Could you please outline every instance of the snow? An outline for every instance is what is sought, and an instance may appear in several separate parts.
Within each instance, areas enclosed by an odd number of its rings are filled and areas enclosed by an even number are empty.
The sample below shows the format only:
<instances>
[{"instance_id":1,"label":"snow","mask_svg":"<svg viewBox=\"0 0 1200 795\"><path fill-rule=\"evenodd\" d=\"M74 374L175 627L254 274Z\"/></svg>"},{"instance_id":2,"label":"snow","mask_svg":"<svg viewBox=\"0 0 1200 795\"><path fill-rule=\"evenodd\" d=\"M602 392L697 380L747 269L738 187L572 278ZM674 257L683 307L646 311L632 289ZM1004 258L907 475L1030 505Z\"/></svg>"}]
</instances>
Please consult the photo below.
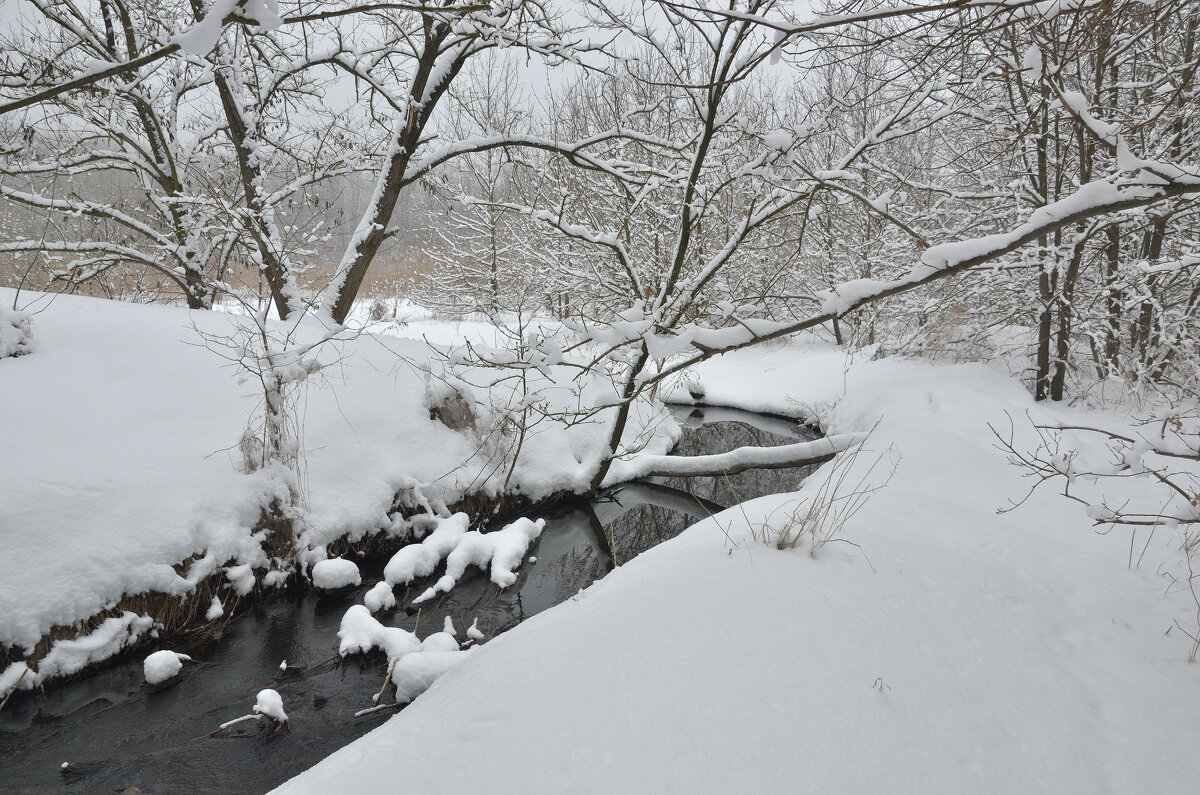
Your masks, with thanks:
<instances>
[{"instance_id":1,"label":"snow","mask_svg":"<svg viewBox=\"0 0 1200 795\"><path fill-rule=\"evenodd\" d=\"M288 717L283 707L282 699L279 693L273 689L264 689L258 692L253 710L254 714L264 715L279 723L288 723Z\"/></svg>"},{"instance_id":2,"label":"snow","mask_svg":"<svg viewBox=\"0 0 1200 795\"><path fill-rule=\"evenodd\" d=\"M417 577L428 576L445 557L450 554L469 527L469 517L464 513L458 513L448 518L431 517L434 527L433 531L418 544L411 544L399 550L386 565L384 573L385 580L389 585L407 584Z\"/></svg>"},{"instance_id":3,"label":"snow","mask_svg":"<svg viewBox=\"0 0 1200 795\"><path fill-rule=\"evenodd\" d=\"M224 615L224 609L219 597L214 596L211 601L208 609L205 615L205 620L209 621L213 621Z\"/></svg>"},{"instance_id":4,"label":"snow","mask_svg":"<svg viewBox=\"0 0 1200 795\"><path fill-rule=\"evenodd\" d=\"M23 660L9 665L6 669L0 672L0 696L5 696L20 684L24 679L30 675L30 670L27 664Z\"/></svg>"},{"instance_id":5,"label":"snow","mask_svg":"<svg viewBox=\"0 0 1200 795\"><path fill-rule=\"evenodd\" d=\"M0 646L29 654L54 627L69 628L117 604L123 596L150 592L187 597L205 577L222 577L236 596L286 584L287 572L276 570L253 529L265 508L288 495L297 478L275 466L244 474L238 443L263 400L253 378L239 385L239 372L201 344L199 333L230 337L253 324L244 316L22 291L20 307L36 306L36 346L32 354L0 359L0 416L6 416L0 453L0 539L8 553L0 556ZM324 560L329 542L377 533L447 536L467 531L466 517L405 519L393 510L398 493L415 506L449 505L470 489L495 494L509 473L480 452L480 439L430 420L422 401L431 350L421 334L457 343L479 329L424 320L411 329L389 329L391 336L362 335L328 345L317 353L330 366L303 383L303 500L297 508L302 562ZM598 463L594 450L604 430L601 422L573 428L545 422L525 437L521 463L512 471L510 484L532 500L562 489L585 489ZM578 386L573 369L563 367L562 386L553 366L530 384L552 407L591 398L606 381ZM664 453L675 431L660 410L642 406L635 414L629 437ZM295 335L303 343L329 331L310 317ZM12 306L16 292L0 287L0 306ZM412 562L411 573L390 582L406 581L425 565ZM481 421L501 423L481 404ZM22 688L44 680L27 675ZM437 550L434 567L450 552ZM124 647L102 643L108 654Z\"/></svg>"},{"instance_id":6,"label":"snow","mask_svg":"<svg viewBox=\"0 0 1200 795\"><path fill-rule=\"evenodd\" d=\"M605 482L614 484L652 475L716 475L736 472L755 467L766 468L793 465L808 459L816 459L849 449L865 440L865 434L841 434L821 438L816 440L772 447L744 447L724 453L696 456L640 455L630 460L615 463Z\"/></svg>"},{"instance_id":7,"label":"snow","mask_svg":"<svg viewBox=\"0 0 1200 795\"><path fill-rule=\"evenodd\" d=\"M144 659L143 668L145 680L152 685L159 684L166 681L176 675L182 668L182 662L192 660L190 656L169 650L161 650L151 654Z\"/></svg>"},{"instance_id":8,"label":"snow","mask_svg":"<svg viewBox=\"0 0 1200 795\"><path fill-rule=\"evenodd\" d=\"M468 651L460 651L460 645L454 635L452 621L447 617L443 631L431 634L422 641L413 633L398 627L385 626L373 617L364 605L354 605L344 614L339 631L339 654L344 657L350 654L366 653L379 648L392 662L392 682L396 688L396 703L407 703L425 691L432 683L467 659Z\"/></svg>"},{"instance_id":9,"label":"snow","mask_svg":"<svg viewBox=\"0 0 1200 795\"><path fill-rule=\"evenodd\" d=\"M36 677L26 676L20 685L24 688L30 688L57 676L67 676L81 671L89 665L102 661L122 651L153 627L153 620L147 616L141 616L126 610L122 615L106 618L96 629L75 638L56 641L39 663Z\"/></svg>"},{"instance_id":10,"label":"snow","mask_svg":"<svg viewBox=\"0 0 1200 795\"><path fill-rule=\"evenodd\" d=\"M202 19L194 23L184 31L175 37L174 41L184 52L201 57L208 55L216 45L222 33L225 18L236 11L239 17L255 23L257 27L266 30L273 30L281 24L277 0L215 0Z\"/></svg>"},{"instance_id":11,"label":"snow","mask_svg":"<svg viewBox=\"0 0 1200 795\"><path fill-rule=\"evenodd\" d=\"M422 653L430 653L455 652L459 650L459 644L452 634L444 632L433 633L422 641Z\"/></svg>"},{"instance_id":12,"label":"snow","mask_svg":"<svg viewBox=\"0 0 1200 795\"><path fill-rule=\"evenodd\" d=\"M386 581L381 581L374 586L364 597L364 604L370 613L375 613L385 609L389 609L395 606L397 602L391 585Z\"/></svg>"},{"instance_id":13,"label":"snow","mask_svg":"<svg viewBox=\"0 0 1200 795\"><path fill-rule=\"evenodd\" d=\"M466 661L473 650L448 650L446 651L428 651L424 653L408 656L399 661L393 670L392 682L396 690L396 703L403 704L410 703L429 688L439 679Z\"/></svg>"},{"instance_id":14,"label":"snow","mask_svg":"<svg viewBox=\"0 0 1200 795\"><path fill-rule=\"evenodd\" d=\"M321 589L334 590L359 585L361 581L361 576L357 565L351 560L340 558L321 560L313 565L311 574L314 586Z\"/></svg>"},{"instance_id":15,"label":"snow","mask_svg":"<svg viewBox=\"0 0 1200 795\"><path fill-rule=\"evenodd\" d=\"M1029 483L997 447L989 426L1014 427L1016 445L1037 444L1027 417L1042 424L1127 428L1129 419L1034 404L1021 384L999 367L849 357L832 346L805 338L716 357L685 375L705 387L704 401L820 421L832 440L869 438L845 482L854 484L874 455L886 452L901 462L892 480L825 543L781 550L771 541L819 496L829 464L797 491L736 505L631 561L574 598L467 652L450 624L424 638L379 621L368 603L348 607L337 635L340 655L382 651L391 661L397 701L413 706L283 787L283 792L376 791L394 781L396 748L423 762L404 772L413 791L778 790L783 781L818 790L1020 791L1188 791L1198 775L1200 679L1186 662L1194 620L1177 529L1158 528L1137 565L1130 565L1128 529L1096 534L1092 521L1105 516L1042 488L1012 512L997 513L1027 495ZM15 554L0 556L0 643L30 648L53 626L76 627L78 637L57 641L35 668L19 660L0 673L0 691L78 672L150 635L154 620L131 611L106 613L123 594L152 590L187 596L205 576L223 576L234 593L249 593L270 563L251 528L284 484L278 471L240 472L234 449L258 396L240 389L211 353L196 345L191 323L216 334L245 319L60 296L37 315L37 346L32 355L0 360L0 411L10 418L0 450L0 537ZM449 589L470 565L488 569L495 584L510 586L543 526L525 518L492 533L472 532L465 514L448 515L443 506L472 483L499 484L482 466L461 466L478 448L476 439L427 418L424 375L397 357L428 361L428 349L418 340L364 336L341 344L335 384L310 383L305 416L304 560L317 575L325 558L329 541L380 532L413 537L372 591L381 610L393 586L446 569L426 597ZM512 475L532 494L587 481L597 432L586 426L530 438L530 457ZM628 448L646 447L619 466L653 466L674 432L647 409ZM431 509L406 520L391 510L398 492ZM1071 472L1104 450L1072 446ZM612 386L594 382L575 396L601 402ZM667 398L691 399L683 378ZM942 249L931 268L965 254ZM1109 201L1108 188L1078 201ZM464 635L482 641L476 619ZM1148 467L1143 448L1126 455Z\"/></svg>"},{"instance_id":16,"label":"snow","mask_svg":"<svg viewBox=\"0 0 1200 795\"><path fill-rule=\"evenodd\" d=\"M775 130L763 136L763 142L766 147L782 151L788 150L794 144L794 137L791 132L784 130Z\"/></svg>"},{"instance_id":17,"label":"snow","mask_svg":"<svg viewBox=\"0 0 1200 795\"><path fill-rule=\"evenodd\" d=\"M212 6L207 10L204 18L194 23L175 38L175 42L185 52L202 57L207 55L215 46L222 33L224 18L237 6L237 0L214 0Z\"/></svg>"},{"instance_id":18,"label":"snow","mask_svg":"<svg viewBox=\"0 0 1200 795\"><path fill-rule=\"evenodd\" d=\"M827 345L805 342L729 354L697 368L709 391L706 402L820 419L830 433L870 433L870 452L894 452L900 468L836 536L846 542L783 550L760 540L817 493L830 464L808 479L799 493L768 496L720 513L627 563L580 594L493 639L388 722L281 787L278 792L376 791L394 781L396 750L423 763L405 770L405 786L416 791L723 791L929 792L1191 791L1200 772L1195 743L1200 734L1200 678L1186 660L1191 643L1172 626L1195 627L1195 608L1186 592L1171 591L1166 573L1185 576L1175 534L1159 529L1141 566L1128 567L1128 530L1097 534L1083 508L1048 489L1036 491L1017 511L996 513L1027 494L1028 482L995 445L989 424L1008 428L1008 417L1081 424L1073 410L1034 404L1022 384L995 366L852 360ZM1017 422L1016 444L1035 443L1033 430ZM848 483L863 474L871 455L854 460Z\"/></svg>"},{"instance_id":19,"label":"snow","mask_svg":"<svg viewBox=\"0 0 1200 795\"><path fill-rule=\"evenodd\" d=\"M546 524L544 519L532 520L522 517L499 530L485 534L477 531L470 531L458 537L454 547L446 557L446 574L414 600L413 604L420 604L452 589L471 564L485 570L490 566L490 579L501 588L507 587L517 580L515 570L521 563L531 543L540 535Z\"/></svg>"},{"instance_id":20,"label":"snow","mask_svg":"<svg viewBox=\"0 0 1200 795\"><path fill-rule=\"evenodd\" d=\"M372 616L368 608L363 605L354 605L348 609L343 618L338 632L339 646L339 654L344 657L356 653L367 653L376 648L380 649L390 658L399 658L421 650L421 643L415 634L401 628L385 626Z\"/></svg>"}]
</instances>

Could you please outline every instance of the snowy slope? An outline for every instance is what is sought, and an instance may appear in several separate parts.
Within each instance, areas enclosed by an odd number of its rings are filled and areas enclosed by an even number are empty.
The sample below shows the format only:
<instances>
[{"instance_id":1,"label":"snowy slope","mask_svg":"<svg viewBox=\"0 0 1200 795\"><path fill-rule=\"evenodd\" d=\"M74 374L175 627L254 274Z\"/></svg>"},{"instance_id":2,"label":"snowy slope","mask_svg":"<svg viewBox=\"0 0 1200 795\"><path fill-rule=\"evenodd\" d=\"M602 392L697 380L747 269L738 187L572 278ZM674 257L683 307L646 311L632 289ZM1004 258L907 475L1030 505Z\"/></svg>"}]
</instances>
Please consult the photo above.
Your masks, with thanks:
<instances>
[{"instance_id":1,"label":"snowy slope","mask_svg":"<svg viewBox=\"0 0 1200 795\"><path fill-rule=\"evenodd\" d=\"M32 319L37 348L34 354L0 361L0 415L3 419L0 458L0 537L7 552L0 557L0 644L33 645L52 624L68 624L96 612L123 593L154 589L171 592L185 586L169 565L203 549L213 549L224 558L252 554L245 531L257 519L260 501L253 485L233 467L224 449L236 441L250 411L231 378L222 374L220 360L202 348L187 345L189 314L174 310L62 297ZM3 290L0 299L11 303L11 293Z\"/></svg>"},{"instance_id":2,"label":"snowy slope","mask_svg":"<svg viewBox=\"0 0 1200 795\"><path fill-rule=\"evenodd\" d=\"M578 596L488 643L398 716L279 789L283 793L382 791L402 780L405 792L577 792L1190 792L1199 778L1200 669L1186 662L1189 643L1170 624L1192 620L1185 594L1165 595L1164 570L1179 564L1172 534L1161 531L1140 568L1127 570L1128 531L1097 535L1079 506L1045 491L1011 514L995 510L1024 495L1028 485L994 445L988 425L1041 410L1009 376L981 366L939 367L903 361L858 362L845 372L839 357L820 347L754 351L707 363L700 374L712 400L779 411L839 401L823 414L829 431L854 432L877 426L869 446L900 456L896 475L843 530L849 544L781 551L748 538L790 513L798 497L778 494L726 511L632 561ZM397 753L421 763L396 767Z\"/></svg>"}]
</instances>

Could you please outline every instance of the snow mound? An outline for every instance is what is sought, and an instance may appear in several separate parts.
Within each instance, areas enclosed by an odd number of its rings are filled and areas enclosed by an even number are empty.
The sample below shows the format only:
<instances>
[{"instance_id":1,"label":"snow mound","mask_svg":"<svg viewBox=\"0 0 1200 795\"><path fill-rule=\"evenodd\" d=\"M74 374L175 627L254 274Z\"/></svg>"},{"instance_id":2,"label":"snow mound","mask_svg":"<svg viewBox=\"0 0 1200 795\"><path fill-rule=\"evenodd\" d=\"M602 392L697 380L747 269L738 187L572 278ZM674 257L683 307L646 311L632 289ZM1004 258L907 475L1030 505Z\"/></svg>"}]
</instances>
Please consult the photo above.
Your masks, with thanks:
<instances>
[{"instance_id":1,"label":"snow mound","mask_svg":"<svg viewBox=\"0 0 1200 795\"><path fill-rule=\"evenodd\" d=\"M253 711L255 714L264 715L280 723L288 723L288 717L283 707L282 699L278 692L273 689L264 689L257 694L256 701Z\"/></svg>"},{"instance_id":2,"label":"snow mound","mask_svg":"<svg viewBox=\"0 0 1200 795\"><path fill-rule=\"evenodd\" d=\"M523 517L497 531L485 534L474 530L463 534L447 557L447 573L431 587L414 600L414 604L426 601L441 593L450 591L471 564L483 569L491 568L490 579L501 588L511 586L516 579L515 569L520 565L530 545L541 533L546 524L544 519L532 520Z\"/></svg>"},{"instance_id":3,"label":"snow mound","mask_svg":"<svg viewBox=\"0 0 1200 795\"><path fill-rule=\"evenodd\" d=\"M461 651L455 636L454 625L447 616L442 631L430 634L423 642L407 630L399 627L386 627L375 618L365 605L355 604L342 617L342 626L337 631L338 651L343 657L355 653L366 653L374 648L381 650L391 659L391 682L396 688L396 704L407 704L429 688L435 682L466 659L469 651Z\"/></svg>"},{"instance_id":4,"label":"snow mound","mask_svg":"<svg viewBox=\"0 0 1200 795\"><path fill-rule=\"evenodd\" d=\"M374 586L364 597L364 604L371 613L379 612L380 610L392 608L396 605L396 599L391 586L387 581L381 581Z\"/></svg>"},{"instance_id":5,"label":"snow mound","mask_svg":"<svg viewBox=\"0 0 1200 795\"><path fill-rule=\"evenodd\" d=\"M162 650L153 653L145 658L143 666L145 680L152 685L159 684L166 681L176 675L181 670L183 661L191 661L192 657L169 650Z\"/></svg>"},{"instance_id":6,"label":"snow mound","mask_svg":"<svg viewBox=\"0 0 1200 795\"><path fill-rule=\"evenodd\" d=\"M363 605L352 605L344 615L338 632L339 644L339 654L344 657L354 653L367 653L374 648L380 648L390 658L400 658L408 654L420 651L423 646L415 634L401 628L385 626L372 616L368 608Z\"/></svg>"},{"instance_id":7,"label":"snow mound","mask_svg":"<svg viewBox=\"0 0 1200 795\"><path fill-rule=\"evenodd\" d=\"M359 585L361 581L361 576L357 565L348 559L340 558L334 558L317 562L312 568L312 583L319 589L332 590Z\"/></svg>"},{"instance_id":8,"label":"snow mound","mask_svg":"<svg viewBox=\"0 0 1200 795\"><path fill-rule=\"evenodd\" d=\"M339 632L339 653L343 656L354 653L366 653L375 648L382 650L392 661L392 682L396 688L396 703L407 703L426 690L431 684L466 658L467 652L460 650L452 622L447 617L443 631L431 634L422 642L415 634L401 628L385 626L372 616L365 605L353 605L344 615Z\"/></svg>"},{"instance_id":9,"label":"snow mound","mask_svg":"<svg viewBox=\"0 0 1200 795\"><path fill-rule=\"evenodd\" d=\"M396 703L401 704L409 703L429 688L438 679L463 662L472 650L454 651L429 652L411 655L398 662L393 671L392 682L396 689Z\"/></svg>"},{"instance_id":10,"label":"snow mound","mask_svg":"<svg viewBox=\"0 0 1200 795\"><path fill-rule=\"evenodd\" d=\"M428 576L444 558L451 553L463 535L467 533L469 525L469 517L464 513L458 513L448 518L434 517L422 518L434 525L433 531L419 543L406 546L397 552L385 567L384 578L389 585L407 584L418 577Z\"/></svg>"}]
</instances>

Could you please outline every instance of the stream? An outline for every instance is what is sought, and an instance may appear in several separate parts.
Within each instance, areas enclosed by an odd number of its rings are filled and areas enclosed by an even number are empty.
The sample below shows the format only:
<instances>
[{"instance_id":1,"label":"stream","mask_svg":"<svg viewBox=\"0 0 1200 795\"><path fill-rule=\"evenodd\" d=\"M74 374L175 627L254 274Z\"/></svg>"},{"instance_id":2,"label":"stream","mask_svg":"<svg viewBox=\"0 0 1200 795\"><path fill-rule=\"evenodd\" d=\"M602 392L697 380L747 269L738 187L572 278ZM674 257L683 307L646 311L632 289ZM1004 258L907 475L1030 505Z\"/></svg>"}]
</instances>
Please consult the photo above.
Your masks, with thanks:
<instances>
[{"instance_id":1,"label":"stream","mask_svg":"<svg viewBox=\"0 0 1200 795\"><path fill-rule=\"evenodd\" d=\"M258 604L230 624L220 637L174 649L189 654L198 662L185 665L181 676L155 688L144 681L141 662L145 655L31 698L9 703L0 714L0 792L74 792L217 793L266 791L301 772L395 714L391 709L355 718L382 686L388 665L381 654L337 658L337 633L343 613L380 580L386 560L362 561L363 586L332 597L313 592ZM516 584L501 592L480 570L472 569L450 593L419 611L404 607L435 578L420 579L398 595L399 607L376 614L384 623L415 631L421 637L440 630L449 615L462 638L474 619L488 639L575 594L619 565L719 510L762 495L793 490L813 467L792 469L751 470L727 477L657 478L618 485L568 510L534 514L547 518L547 527L529 553L537 562L522 564ZM724 452L745 445L769 446L816 438L818 434L787 419L724 408L673 406L685 434L672 454L695 455ZM289 729L273 732L253 722L207 737L222 723L250 712L259 689L278 689L290 718Z\"/></svg>"}]
</instances>

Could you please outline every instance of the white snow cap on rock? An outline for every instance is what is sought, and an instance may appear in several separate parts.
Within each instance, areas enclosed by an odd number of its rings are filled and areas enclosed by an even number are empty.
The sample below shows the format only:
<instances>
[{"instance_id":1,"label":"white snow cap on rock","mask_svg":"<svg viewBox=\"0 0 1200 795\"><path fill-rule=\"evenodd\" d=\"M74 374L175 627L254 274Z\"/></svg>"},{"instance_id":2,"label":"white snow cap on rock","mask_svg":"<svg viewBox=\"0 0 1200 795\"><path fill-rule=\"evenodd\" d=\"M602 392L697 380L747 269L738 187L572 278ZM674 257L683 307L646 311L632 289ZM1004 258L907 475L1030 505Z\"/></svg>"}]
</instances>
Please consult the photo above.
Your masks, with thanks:
<instances>
[{"instance_id":1,"label":"white snow cap on rock","mask_svg":"<svg viewBox=\"0 0 1200 795\"><path fill-rule=\"evenodd\" d=\"M352 561L342 558L335 558L320 561L312 566L312 583L318 588L330 590L351 586L358 586L361 582L361 576L357 565Z\"/></svg>"},{"instance_id":2,"label":"white snow cap on rock","mask_svg":"<svg viewBox=\"0 0 1200 795\"><path fill-rule=\"evenodd\" d=\"M389 658L398 658L421 650L421 643L415 634L399 627L390 627L382 624L370 614L369 609L363 605L353 605L347 610L342 619L338 633L339 643L339 654L344 657L349 654L369 652L373 648L381 648Z\"/></svg>"},{"instance_id":3,"label":"white snow cap on rock","mask_svg":"<svg viewBox=\"0 0 1200 795\"><path fill-rule=\"evenodd\" d=\"M469 517L464 513L459 512L448 518L430 517L423 521L434 524L434 529L420 543L408 545L397 552L385 567L384 576L387 582L393 585L406 584L418 577L426 576L432 573L438 564L452 552L463 535L467 533L469 525Z\"/></svg>"},{"instance_id":4,"label":"white snow cap on rock","mask_svg":"<svg viewBox=\"0 0 1200 795\"><path fill-rule=\"evenodd\" d=\"M396 604L396 599L391 586L385 581L381 581L374 586L364 597L364 604L371 613L376 613L383 609L393 608Z\"/></svg>"},{"instance_id":5,"label":"white snow cap on rock","mask_svg":"<svg viewBox=\"0 0 1200 795\"><path fill-rule=\"evenodd\" d=\"M145 658L143 668L146 681L152 685L161 683L176 675L181 670L183 661L191 661L192 657L169 650L163 650L153 653Z\"/></svg>"},{"instance_id":6,"label":"white snow cap on rock","mask_svg":"<svg viewBox=\"0 0 1200 795\"><path fill-rule=\"evenodd\" d=\"M264 715L280 723L288 723L288 717L283 708L282 699L278 692L273 689L263 689L257 695L255 705L253 709L254 713Z\"/></svg>"},{"instance_id":7,"label":"white snow cap on rock","mask_svg":"<svg viewBox=\"0 0 1200 795\"><path fill-rule=\"evenodd\" d=\"M485 534L474 531L467 532L457 539L454 549L447 555L445 575L412 602L418 604L433 598L439 593L450 591L471 564L485 570L490 564L490 579L501 588L511 586L517 578L515 570L521 563L530 545L541 533L546 524L544 519L531 520L523 516L500 530Z\"/></svg>"}]
</instances>

